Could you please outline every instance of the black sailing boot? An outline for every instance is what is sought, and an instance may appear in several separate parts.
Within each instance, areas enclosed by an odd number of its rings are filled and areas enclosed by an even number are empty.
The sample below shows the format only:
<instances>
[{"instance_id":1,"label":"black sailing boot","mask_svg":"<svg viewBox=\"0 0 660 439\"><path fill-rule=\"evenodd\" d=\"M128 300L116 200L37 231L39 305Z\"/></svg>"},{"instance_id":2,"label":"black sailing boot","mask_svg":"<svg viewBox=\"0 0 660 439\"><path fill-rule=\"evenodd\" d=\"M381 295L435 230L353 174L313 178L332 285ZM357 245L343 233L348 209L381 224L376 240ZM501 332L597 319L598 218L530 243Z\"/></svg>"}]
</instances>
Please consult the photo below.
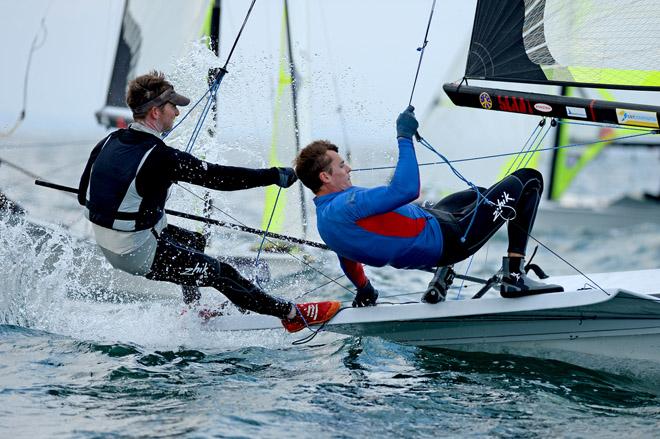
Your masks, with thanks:
<instances>
[{"instance_id":1,"label":"black sailing boot","mask_svg":"<svg viewBox=\"0 0 660 439\"><path fill-rule=\"evenodd\" d=\"M427 289L422 298L422 302L434 304L444 301L446 297L449 286L451 285L454 278L454 272L451 266L446 266L444 267L438 267L434 276L428 285Z\"/></svg>"},{"instance_id":2,"label":"black sailing boot","mask_svg":"<svg viewBox=\"0 0 660 439\"><path fill-rule=\"evenodd\" d=\"M519 257L503 257L502 274L502 283L500 289L501 296L507 298L513 298L531 295L558 292L562 292L565 290L560 285L550 284L546 284L532 279L528 277L523 269L523 258Z\"/></svg>"}]
</instances>

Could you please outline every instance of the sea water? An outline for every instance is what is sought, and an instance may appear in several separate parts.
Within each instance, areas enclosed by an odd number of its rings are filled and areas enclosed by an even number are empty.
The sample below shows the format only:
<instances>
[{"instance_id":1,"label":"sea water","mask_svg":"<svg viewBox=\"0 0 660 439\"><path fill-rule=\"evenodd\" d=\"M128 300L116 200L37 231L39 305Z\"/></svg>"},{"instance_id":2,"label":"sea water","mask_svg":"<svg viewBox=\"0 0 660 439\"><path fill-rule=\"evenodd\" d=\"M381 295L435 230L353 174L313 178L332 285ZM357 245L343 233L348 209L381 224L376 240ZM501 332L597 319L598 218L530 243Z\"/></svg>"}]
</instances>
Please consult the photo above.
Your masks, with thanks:
<instances>
[{"instance_id":1,"label":"sea water","mask_svg":"<svg viewBox=\"0 0 660 439\"><path fill-rule=\"evenodd\" d=\"M605 364L589 369L564 362L502 354L470 353L403 346L374 338L347 337L323 333L304 345L292 344L307 334L287 335L283 330L221 333L206 332L193 312L186 312L176 294L143 298L118 293L111 269L89 243L89 229L74 198L34 187L26 177L3 166L0 188L27 207L33 219L50 223L47 230L21 220L0 222L0 437L378 437L555 437L656 437L660 416L660 388L632 364L629 372ZM582 226L535 233L538 239L584 272L656 268L660 259L660 226L647 224L596 232ZM75 186L93 141L87 144L65 143L58 145L4 145L3 158L20 162L53 181ZM293 299L307 293L303 300L352 300L345 281L316 288L341 274L334 255L303 249L312 268L278 283L263 283L268 291ZM385 301L388 296L424 289L431 275L414 271L367 268L367 273ZM258 228L263 194L255 189L247 194L219 194L218 205L226 212ZM497 269L506 246L506 236L500 233L472 260L469 273L489 276ZM601 195L621 168L619 156L601 158L597 170L583 181L580 191ZM221 256L243 245L253 246L259 239L214 228L212 249ZM576 274L566 263L541 248L536 260L551 274ZM657 154L635 164L637 174L658 180ZM196 212L200 204L176 189L171 202L175 207ZM449 172L422 179L438 186L451 177ZM228 157L208 148L202 151L213 161L228 162ZM385 179L382 174L355 178L368 185ZM204 291L206 303L221 303L222 297L212 291ZM368 165L379 165L384 155L377 151L363 156L373 159ZM257 156L250 149L239 152L241 158ZM208 132L202 131L202 142L213 142ZM459 273L468 270L467 263L456 266Z\"/></svg>"},{"instance_id":2,"label":"sea water","mask_svg":"<svg viewBox=\"0 0 660 439\"><path fill-rule=\"evenodd\" d=\"M528 437L555 435L569 437L616 436L655 437L660 419L660 389L641 371L609 370L607 364L590 369L558 361L499 354L468 353L403 346L377 339L322 334L303 346L291 344L307 334L288 335L282 330L254 332L208 333L193 313L186 313L178 298L135 300L105 296L91 286L89 269L112 271L84 239L72 238L69 230L55 225L45 233L21 220L0 222L0 407L0 436L5 437L278 437L287 436L350 437L440 437L465 436ZM649 224L596 233L584 228L558 230L537 235L543 242L585 272L655 268L660 257L660 226ZM313 271L278 285L264 283L268 290L291 299L327 281L322 274L337 277L340 272L333 255L310 251ZM388 269L367 269L382 298L405 291L422 291L430 274ZM502 233L474 259L471 273L487 275L496 269L507 240ZM307 294L304 300L335 299L350 302L350 293L333 284ZM541 250L537 260L551 274L573 274L563 262ZM220 296L205 290L205 301L221 301ZM256 237L234 237L234 242L255 241Z\"/></svg>"}]
</instances>

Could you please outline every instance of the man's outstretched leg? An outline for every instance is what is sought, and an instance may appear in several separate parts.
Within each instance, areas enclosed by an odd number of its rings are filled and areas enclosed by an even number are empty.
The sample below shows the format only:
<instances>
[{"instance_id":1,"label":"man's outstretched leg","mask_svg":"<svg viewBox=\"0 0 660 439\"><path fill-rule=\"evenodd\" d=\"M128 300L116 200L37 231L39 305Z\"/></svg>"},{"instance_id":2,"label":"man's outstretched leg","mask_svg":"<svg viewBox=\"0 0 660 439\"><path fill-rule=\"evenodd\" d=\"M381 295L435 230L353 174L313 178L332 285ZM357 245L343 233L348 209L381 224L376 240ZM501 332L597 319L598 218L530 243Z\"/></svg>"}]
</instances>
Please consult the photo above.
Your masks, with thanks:
<instances>
[{"instance_id":1,"label":"man's outstretched leg","mask_svg":"<svg viewBox=\"0 0 660 439\"><path fill-rule=\"evenodd\" d=\"M290 332L297 332L310 325L325 323L333 317L340 309L340 302L334 301L315 302L296 304L270 295L239 274L236 269L228 264L215 260L215 266L209 284L222 293L233 303L238 307L262 314L268 314L280 318L285 329Z\"/></svg>"},{"instance_id":2,"label":"man's outstretched leg","mask_svg":"<svg viewBox=\"0 0 660 439\"><path fill-rule=\"evenodd\" d=\"M290 332L296 332L309 325L324 323L332 318L338 311L341 303L332 301L297 304L270 295L246 279L232 266L191 248L180 245L171 240L159 239L155 257L150 272L146 277L155 280L167 281L192 287L205 286L213 287L223 294L233 303L240 308L261 314L271 315L281 319L285 328Z\"/></svg>"}]
</instances>

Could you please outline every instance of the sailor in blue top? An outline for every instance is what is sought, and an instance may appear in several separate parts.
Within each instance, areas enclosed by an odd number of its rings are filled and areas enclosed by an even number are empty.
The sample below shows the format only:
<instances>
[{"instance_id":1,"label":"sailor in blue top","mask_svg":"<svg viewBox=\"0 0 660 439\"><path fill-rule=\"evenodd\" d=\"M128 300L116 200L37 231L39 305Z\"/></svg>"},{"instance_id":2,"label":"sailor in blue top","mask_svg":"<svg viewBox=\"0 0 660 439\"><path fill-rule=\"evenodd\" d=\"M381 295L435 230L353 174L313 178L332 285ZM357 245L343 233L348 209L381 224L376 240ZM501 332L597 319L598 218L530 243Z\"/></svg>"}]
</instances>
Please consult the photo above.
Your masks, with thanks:
<instances>
[{"instance_id":1,"label":"sailor in blue top","mask_svg":"<svg viewBox=\"0 0 660 439\"><path fill-rule=\"evenodd\" d=\"M542 175L533 169L521 169L489 188L478 188L483 195L493 202L493 206L481 203L468 234L464 233L471 220L477 199L473 189L453 194L428 209L413 203L420 195L420 178L418 164L412 139L419 126L414 114L414 109L411 105L397 118L397 135L399 155L394 175L389 184L372 188L353 186L350 177L351 168L338 153L338 146L326 141L315 141L303 149L296 159L295 169L299 179L314 192L319 234L328 246L338 254L342 269L358 290L353 306L375 305L378 294L364 273L362 264L378 267L389 265L396 268L417 269L430 269L455 263L472 255L509 219L509 251L505 261L508 271L504 274L515 279L516 286L502 286L502 295L509 297L555 291L562 287L546 285L528 278L521 269L529 232L533 224L542 189Z\"/></svg>"}]
</instances>

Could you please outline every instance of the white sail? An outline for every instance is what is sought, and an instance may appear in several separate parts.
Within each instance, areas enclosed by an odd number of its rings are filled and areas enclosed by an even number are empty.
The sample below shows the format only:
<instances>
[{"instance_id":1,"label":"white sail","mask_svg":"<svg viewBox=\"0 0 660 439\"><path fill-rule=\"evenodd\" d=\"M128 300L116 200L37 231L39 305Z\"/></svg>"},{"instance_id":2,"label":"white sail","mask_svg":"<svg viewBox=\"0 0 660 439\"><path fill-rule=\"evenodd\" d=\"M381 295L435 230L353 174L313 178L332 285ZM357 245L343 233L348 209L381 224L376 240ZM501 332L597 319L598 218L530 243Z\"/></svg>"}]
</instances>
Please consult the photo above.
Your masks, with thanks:
<instances>
[{"instance_id":1,"label":"white sail","mask_svg":"<svg viewBox=\"0 0 660 439\"><path fill-rule=\"evenodd\" d=\"M106 106L96 114L99 122L107 126L125 126L131 119L131 113L125 103L125 95L128 82L137 76L152 70L171 72L175 60L184 56L191 42L198 39L201 35L204 22L208 15L210 0L169 0L166 8L157 6L150 0L125 0L121 29L116 44L116 54L109 83Z\"/></svg>"}]
</instances>

